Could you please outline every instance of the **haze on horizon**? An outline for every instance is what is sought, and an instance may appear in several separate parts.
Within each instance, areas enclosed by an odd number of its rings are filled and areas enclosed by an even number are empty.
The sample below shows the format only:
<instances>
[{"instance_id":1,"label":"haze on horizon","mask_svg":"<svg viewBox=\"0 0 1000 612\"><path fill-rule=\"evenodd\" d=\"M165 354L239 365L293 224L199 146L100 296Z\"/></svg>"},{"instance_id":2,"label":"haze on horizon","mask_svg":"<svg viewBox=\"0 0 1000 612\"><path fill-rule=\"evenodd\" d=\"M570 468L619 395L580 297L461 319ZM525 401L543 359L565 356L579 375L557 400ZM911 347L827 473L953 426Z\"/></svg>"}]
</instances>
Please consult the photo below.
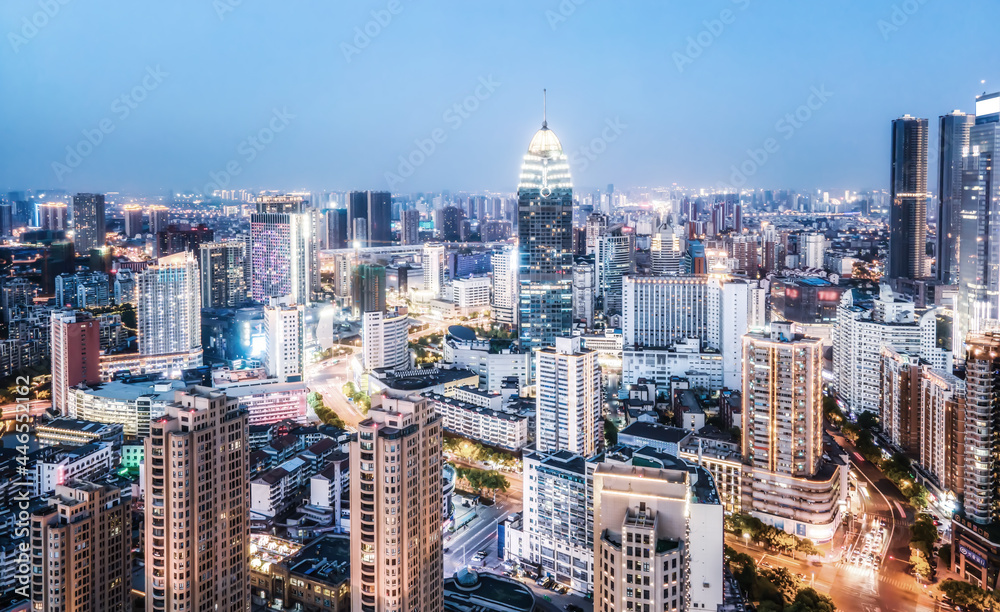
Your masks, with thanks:
<instances>
[{"instance_id":1,"label":"haze on horizon","mask_svg":"<svg viewBox=\"0 0 1000 612\"><path fill-rule=\"evenodd\" d=\"M401 0L331 3L314 0L289 5L238 0L180 0L156 5L60 0L10 0L0 5L4 37L0 66L6 91L0 102L0 189L60 188L72 191L194 191L213 183L229 188L339 190L371 188L407 192L447 189L513 191L526 145L542 120L542 88L548 89L548 122L572 159L575 187L680 185L705 188L732 181L733 171L774 139L766 158L745 181L745 186L775 188L878 189L888 187L890 120L905 114L930 118L932 148L936 148L936 117L956 109L972 112L975 94L1000 89L1000 75L984 72L1000 58L993 41L1000 7L984 0L957 4L927 0L809 3L716 0L695 3L588 0L496 1L445 6ZM423 161L401 171L400 158Z\"/></svg>"}]
</instances>

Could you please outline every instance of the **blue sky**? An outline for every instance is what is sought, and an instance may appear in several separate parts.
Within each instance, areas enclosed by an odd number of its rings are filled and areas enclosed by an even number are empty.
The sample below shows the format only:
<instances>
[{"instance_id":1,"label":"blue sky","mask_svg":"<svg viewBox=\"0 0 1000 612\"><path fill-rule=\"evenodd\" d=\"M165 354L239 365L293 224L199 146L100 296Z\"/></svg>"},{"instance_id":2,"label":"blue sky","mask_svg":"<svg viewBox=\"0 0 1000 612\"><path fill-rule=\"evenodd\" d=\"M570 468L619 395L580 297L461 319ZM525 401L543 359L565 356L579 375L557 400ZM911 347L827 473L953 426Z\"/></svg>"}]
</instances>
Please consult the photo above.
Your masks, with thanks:
<instances>
[{"instance_id":1,"label":"blue sky","mask_svg":"<svg viewBox=\"0 0 1000 612\"><path fill-rule=\"evenodd\" d=\"M0 6L0 83L0 189L59 187L72 190L197 190L210 183L248 189L392 189L400 193L432 189L514 191L521 157L541 120L541 90L547 87L549 123L574 161L574 184L582 187L660 185L710 186L731 181L734 168L756 158L745 184L759 187L842 190L887 187L889 121L905 113L931 118L933 144L935 117L956 108L971 112L977 92L1000 89L996 32L1000 8L995 2L846 0L834 3L749 0L614 2L606 0L483 0L478 2L194 0L115 2L104 0L5 0ZM400 156L420 163L400 172ZM767 140L776 140L765 160L759 155ZM805 121L779 123L788 112Z\"/></svg>"}]
</instances>

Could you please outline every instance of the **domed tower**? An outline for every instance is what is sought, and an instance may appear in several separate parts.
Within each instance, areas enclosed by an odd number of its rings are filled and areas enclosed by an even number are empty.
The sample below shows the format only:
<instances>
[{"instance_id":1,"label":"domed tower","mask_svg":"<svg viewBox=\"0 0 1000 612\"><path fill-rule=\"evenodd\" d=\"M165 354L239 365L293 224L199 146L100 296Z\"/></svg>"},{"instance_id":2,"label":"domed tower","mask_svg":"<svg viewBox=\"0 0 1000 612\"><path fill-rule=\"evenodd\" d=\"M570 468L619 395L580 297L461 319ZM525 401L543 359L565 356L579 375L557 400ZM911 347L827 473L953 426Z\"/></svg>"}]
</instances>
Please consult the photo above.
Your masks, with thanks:
<instances>
[{"instance_id":1,"label":"domed tower","mask_svg":"<svg viewBox=\"0 0 1000 612\"><path fill-rule=\"evenodd\" d=\"M519 309L519 339L522 350L529 351L554 345L555 338L572 334L572 217L573 211L572 184L568 159L557 136L547 125L544 112L542 126L532 138L523 160L518 189Z\"/></svg>"}]
</instances>

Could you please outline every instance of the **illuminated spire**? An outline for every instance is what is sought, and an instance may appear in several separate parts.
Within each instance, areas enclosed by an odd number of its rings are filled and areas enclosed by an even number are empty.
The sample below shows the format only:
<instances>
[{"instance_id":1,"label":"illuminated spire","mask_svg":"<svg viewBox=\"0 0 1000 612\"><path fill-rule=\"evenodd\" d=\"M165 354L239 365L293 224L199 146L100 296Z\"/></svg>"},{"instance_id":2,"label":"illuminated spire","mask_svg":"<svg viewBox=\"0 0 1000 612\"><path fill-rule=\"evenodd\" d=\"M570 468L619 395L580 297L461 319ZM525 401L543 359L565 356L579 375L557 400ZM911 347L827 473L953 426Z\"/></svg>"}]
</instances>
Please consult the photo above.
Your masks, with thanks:
<instances>
[{"instance_id":1,"label":"illuminated spire","mask_svg":"<svg viewBox=\"0 0 1000 612\"><path fill-rule=\"evenodd\" d=\"M542 129L547 128L547 90L543 88L543 120Z\"/></svg>"}]
</instances>

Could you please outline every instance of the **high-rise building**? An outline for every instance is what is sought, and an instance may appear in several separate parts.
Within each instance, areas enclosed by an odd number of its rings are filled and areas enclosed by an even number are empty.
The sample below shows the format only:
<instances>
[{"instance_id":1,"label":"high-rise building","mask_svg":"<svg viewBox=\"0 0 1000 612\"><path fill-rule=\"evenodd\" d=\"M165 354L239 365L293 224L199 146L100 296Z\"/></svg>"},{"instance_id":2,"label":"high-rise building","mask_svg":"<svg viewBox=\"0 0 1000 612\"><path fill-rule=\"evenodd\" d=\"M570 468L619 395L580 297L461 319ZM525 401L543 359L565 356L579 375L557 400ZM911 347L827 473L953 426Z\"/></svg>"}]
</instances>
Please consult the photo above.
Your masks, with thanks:
<instances>
[{"instance_id":1,"label":"high-rise building","mask_svg":"<svg viewBox=\"0 0 1000 612\"><path fill-rule=\"evenodd\" d=\"M918 458L920 465L926 470L941 489L952 493L952 499L965 489L965 451L966 397L965 381L947 372L934 369L924 365L921 370L920 424Z\"/></svg>"},{"instance_id":2,"label":"high-rise building","mask_svg":"<svg viewBox=\"0 0 1000 612\"><path fill-rule=\"evenodd\" d=\"M656 275L680 275L683 263L683 256L686 246L682 237L669 225L662 225L652 236L650 254L652 273Z\"/></svg>"},{"instance_id":3,"label":"high-rise building","mask_svg":"<svg viewBox=\"0 0 1000 612\"><path fill-rule=\"evenodd\" d=\"M800 267L818 269L823 269L824 260L824 256L827 246L827 242L823 233L813 232L806 232L800 235L799 248L800 246Z\"/></svg>"},{"instance_id":4,"label":"high-rise building","mask_svg":"<svg viewBox=\"0 0 1000 612\"><path fill-rule=\"evenodd\" d=\"M419 233L420 214L418 210L414 209L407 209L400 212L401 229L400 236L400 244L405 245L415 245L420 244Z\"/></svg>"},{"instance_id":5,"label":"high-rise building","mask_svg":"<svg viewBox=\"0 0 1000 612\"><path fill-rule=\"evenodd\" d=\"M251 215L251 244L252 278L251 297L256 301L263 302L272 297L282 298L289 295L295 303L309 305L313 291L318 289L319 277L317 226L315 213L308 208L308 199L298 195L262 196L257 201L257 212Z\"/></svg>"},{"instance_id":6,"label":"high-rise building","mask_svg":"<svg viewBox=\"0 0 1000 612\"><path fill-rule=\"evenodd\" d=\"M407 315L396 312L371 311L363 313L361 331L362 341L361 364L364 370L379 368L396 368L405 367L410 364L409 344L408 339L410 320Z\"/></svg>"},{"instance_id":7,"label":"high-rise building","mask_svg":"<svg viewBox=\"0 0 1000 612\"><path fill-rule=\"evenodd\" d=\"M143 225L143 210L138 204L130 204L123 207L125 234L126 238L132 238L142 233Z\"/></svg>"},{"instance_id":8,"label":"high-rise building","mask_svg":"<svg viewBox=\"0 0 1000 612\"><path fill-rule=\"evenodd\" d=\"M347 210L342 208L322 210L321 217L321 228L319 234L320 244L320 248L325 249L342 249L348 247L348 241Z\"/></svg>"},{"instance_id":9,"label":"high-rise building","mask_svg":"<svg viewBox=\"0 0 1000 612\"><path fill-rule=\"evenodd\" d=\"M938 183L939 207L937 225L937 278L942 284L955 285L959 283L959 257L958 242L961 234L962 186L962 167L963 157L969 145L970 131L976 117L956 110L939 118Z\"/></svg>"},{"instance_id":10,"label":"high-rise building","mask_svg":"<svg viewBox=\"0 0 1000 612\"><path fill-rule=\"evenodd\" d=\"M108 306L110 304L109 279L108 275L102 272L81 271L74 274L61 274L55 278L56 304L61 307L87 308Z\"/></svg>"},{"instance_id":11,"label":"high-rise building","mask_svg":"<svg viewBox=\"0 0 1000 612\"><path fill-rule=\"evenodd\" d=\"M42 611L87 611L128 612L132 610L131 515L129 494L114 486L81 480L69 480L63 484L58 484L47 505L33 512L31 516L31 593L32 609Z\"/></svg>"},{"instance_id":12,"label":"high-rise building","mask_svg":"<svg viewBox=\"0 0 1000 612\"><path fill-rule=\"evenodd\" d=\"M77 254L88 254L91 249L103 247L106 241L105 198L103 194L96 194L80 193L73 196L73 211L74 243Z\"/></svg>"},{"instance_id":13,"label":"high-rise building","mask_svg":"<svg viewBox=\"0 0 1000 612\"><path fill-rule=\"evenodd\" d=\"M146 578L146 612L191 611L247 612L250 605L248 490L249 455L247 414L238 401L212 388L194 386L176 393L174 403L166 407L165 415L151 422L151 435L144 440L144 477L145 506L144 535Z\"/></svg>"},{"instance_id":14,"label":"high-rise building","mask_svg":"<svg viewBox=\"0 0 1000 612\"><path fill-rule=\"evenodd\" d=\"M616 225L609 228L598 237L596 257L597 279L597 287L600 295L603 299L605 314L620 314L622 307L622 282L625 275L634 273L635 269L634 253L635 249L635 236L621 225Z\"/></svg>"},{"instance_id":15,"label":"high-rise building","mask_svg":"<svg viewBox=\"0 0 1000 612\"><path fill-rule=\"evenodd\" d=\"M353 311L358 316L366 312L383 312L386 308L386 271L384 266L368 263L356 265L352 271L351 290Z\"/></svg>"},{"instance_id":16,"label":"high-rise building","mask_svg":"<svg viewBox=\"0 0 1000 612\"><path fill-rule=\"evenodd\" d=\"M921 416L921 369L919 355L895 349L891 346L882 346L879 373L881 393L879 400L879 413L881 427L893 444L902 449L918 449L920 444Z\"/></svg>"},{"instance_id":17,"label":"high-rise building","mask_svg":"<svg viewBox=\"0 0 1000 612\"><path fill-rule=\"evenodd\" d=\"M65 415L67 408L67 395L72 387L81 383L93 385L100 383L100 337L99 322L86 312L67 309L53 312L51 318L52 395L54 409Z\"/></svg>"},{"instance_id":18,"label":"high-rise building","mask_svg":"<svg viewBox=\"0 0 1000 612\"><path fill-rule=\"evenodd\" d=\"M742 446L744 460L750 473L749 486L744 486L742 507L768 524L816 541L829 541L840 524L840 512L847 495L846 468L839 456L825 461L823 443L822 379L823 340L792 334L792 323L772 321L769 335L750 333L743 338L744 354Z\"/></svg>"},{"instance_id":19,"label":"high-rise building","mask_svg":"<svg viewBox=\"0 0 1000 612\"><path fill-rule=\"evenodd\" d=\"M609 221L608 216L600 213L593 213L587 217L586 224L586 254L591 255L597 253L598 241L599 237L609 225Z\"/></svg>"},{"instance_id":20,"label":"high-rise building","mask_svg":"<svg viewBox=\"0 0 1000 612\"><path fill-rule=\"evenodd\" d=\"M513 327L516 323L517 293L517 251L512 247L504 247L493 251L491 256L492 272L492 285L491 308L493 321L509 328Z\"/></svg>"},{"instance_id":21,"label":"high-rise building","mask_svg":"<svg viewBox=\"0 0 1000 612\"><path fill-rule=\"evenodd\" d=\"M160 232L166 230L169 224L169 208L161 205L154 205L149 207L148 211L149 221L149 233L156 235Z\"/></svg>"},{"instance_id":22,"label":"high-rise building","mask_svg":"<svg viewBox=\"0 0 1000 612\"><path fill-rule=\"evenodd\" d=\"M536 449L541 452L552 452L564 450L587 457L595 455L603 449L604 441L601 414L602 397L601 372L595 350L583 348L580 337L560 337L555 339L555 346L536 350L535 355L535 368L538 384L536 404Z\"/></svg>"},{"instance_id":23,"label":"high-rise building","mask_svg":"<svg viewBox=\"0 0 1000 612\"><path fill-rule=\"evenodd\" d=\"M569 162L558 139L543 120L542 126L533 137L524 158L518 187L519 311L519 338L522 350L531 351L554 344L556 338L569 335L572 328L572 215L573 211L572 184Z\"/></svg>"},{"instance_id":24,"label":"high-rise building","mask_svg":"<svg viewBox=\"0 0 1000 612\"><path fill-rule=\"evenodd\" d=\"M354 612L441 610L443 585L442 516L442 423L431 402L420 396L397 398L375 396L367 418L358 425L358 431L350 446L351 567L351 599Z\"/></svg>"},{"instance_id":25,"label":"high-rise building","mask_svg":"<svg viewBox=\"0 0 1000 612\"><path fill-rule=\"evenodd\" d=\"M446 242L457 242L462 240L462 225L465 220L465 213L459 206L448 206L442 210L441 216L442 220L441 226L437 228L440 239Z\"/></svg>"},{"instance_id":26,"label":"high-rise building","mask_svg":"<svg viewBox=\"0 0 1000 612\"><path fill-rule=\"evenodd\" d=\"M892 279L919 279L925 277L925 264L927 217L926 213L927 183L928 120L907 115L892 122L891 198L888 277Z\"/></svg>"},{"instance_id":27,"label":"high-rise building","mask_svg":"<svg viewBox=\"0 0 1000 612\"><path fill-rule=\"evenodd\" d=\"M203 224L193 225L183 223L170 225L156 234L156 252L158 257L162 257L176 253L187 251L197 252L201 244L212 242L214 238L214 230Z\"/></svg>"},{"instance_id":28,"label":"high-rise building","mask_svg":"<svg viewBox=\"0 0 1000 612\"><path fill-rule=\"evenodd\" d=\"M723 603L723 508L709 471L672 458L667 468L640 466L634 457L632 466L611 462L598 465L593 477L594 521L594 601L596 610L666 610L718 610Z\"/></svg>"},{"instance_id":29,"label":"high-rise building","mask_svg":"<svg viewBox=\"0 0 1000 612\"><path fill-rule=\"evenodd\" d=\"M41 230L62 231L68 229L68 208L66 204L62 202L50 202L37 205Z\"/></svg>"},{"instance_id":30,"label":"high-rise building","mask_svg":"<svg viewBox=\"0 0 1000 612\"><path fill-rule=\"evenodd\" d=\"M428 243L423 246L422 255L423 277L423 287L425 291L429 291L435 297L440 296L446 280L447 271L446 256L446 249L444 245L439 243Z\"/></svg>"},{"instance_id":31,"label":"high-rise building","mask_svg":"<svg viewBox=\"0 0 1000 612\"><path fill-rule=\"evenodd\" d=\"M247 301L247 291L245 283L245 244L241 241L228 241L224 242L213 242L200 245L199 253L200 258L202 308L228 308L240 306Z\"/></svg>"},{"instance_id":32,"label":"high-rise building","mask_svg":"<svg viewBox=\"0 0 1000 612\"><path fill-rule=\"evenodd\" d=\"M264 307L264 333L266 344L265 365L268 376L277 379L281 382L298 382L303 380L305 365L305 351L304 340L305 318L304 306L300 304L280 304L276 298L271 298L271 304Z\"/></svg>"},{"instance_id":33,"label":"high-rise building","mask_svg":"<svg viewBox=\"0 0 1000 612\"><path fill-rule=\"evenodd\" d=\"M200 355L202 351L201 340L201 286L197 260L194 253L187 251L161 258L138 275L136 292L138 304L137 312L139 352L144 356L152 356L185 353Z\"/></svg>"},{"instance_id":34,"label":"high-rise building","mask_svg":"<svg viewBox=\"0 0 1000 612\"><path fill-rule=\"evenodd\" d=\"M392 206L390 192L382 192L366 191L364 192L351 192L348 199L347 216L349 234L348 238L350 242L360 241L366 246L392 246L391 214ZM364 236L358 234L358 227L364 227ZM359 226L356 221L364 219L365 223Z\"/></svg>"},{"instance_id":35,"label":"high-rise building","mask_svg":"<svg viewBox=\"0 0 1000 612\"><path fill-rule=\"evenodd\" d=\"M572 269L573 279L573 322L583 322L589 329L594 323L594 303L597 295L597 291L594 265L590 258L578 258Z\"/></svg>"},{"instance_id":36,"label":"high-rise building","mask_svg":"<svg viewBox=\"0 0 1000 612\"><path fill-rule=\"evenodd\" d=\"M968 148L963 151L962 176L961 231L958 239L959 261L959 287L955 357L966 355L962 345L968 334L984 331L986 321L1000 319L1000 236L994 223L1000 214L1000 194L995 187L1000 181L994 159L1000 152L1000 92L977 96L975 123L970 129Z\"/></svg>"}]
</instances>

